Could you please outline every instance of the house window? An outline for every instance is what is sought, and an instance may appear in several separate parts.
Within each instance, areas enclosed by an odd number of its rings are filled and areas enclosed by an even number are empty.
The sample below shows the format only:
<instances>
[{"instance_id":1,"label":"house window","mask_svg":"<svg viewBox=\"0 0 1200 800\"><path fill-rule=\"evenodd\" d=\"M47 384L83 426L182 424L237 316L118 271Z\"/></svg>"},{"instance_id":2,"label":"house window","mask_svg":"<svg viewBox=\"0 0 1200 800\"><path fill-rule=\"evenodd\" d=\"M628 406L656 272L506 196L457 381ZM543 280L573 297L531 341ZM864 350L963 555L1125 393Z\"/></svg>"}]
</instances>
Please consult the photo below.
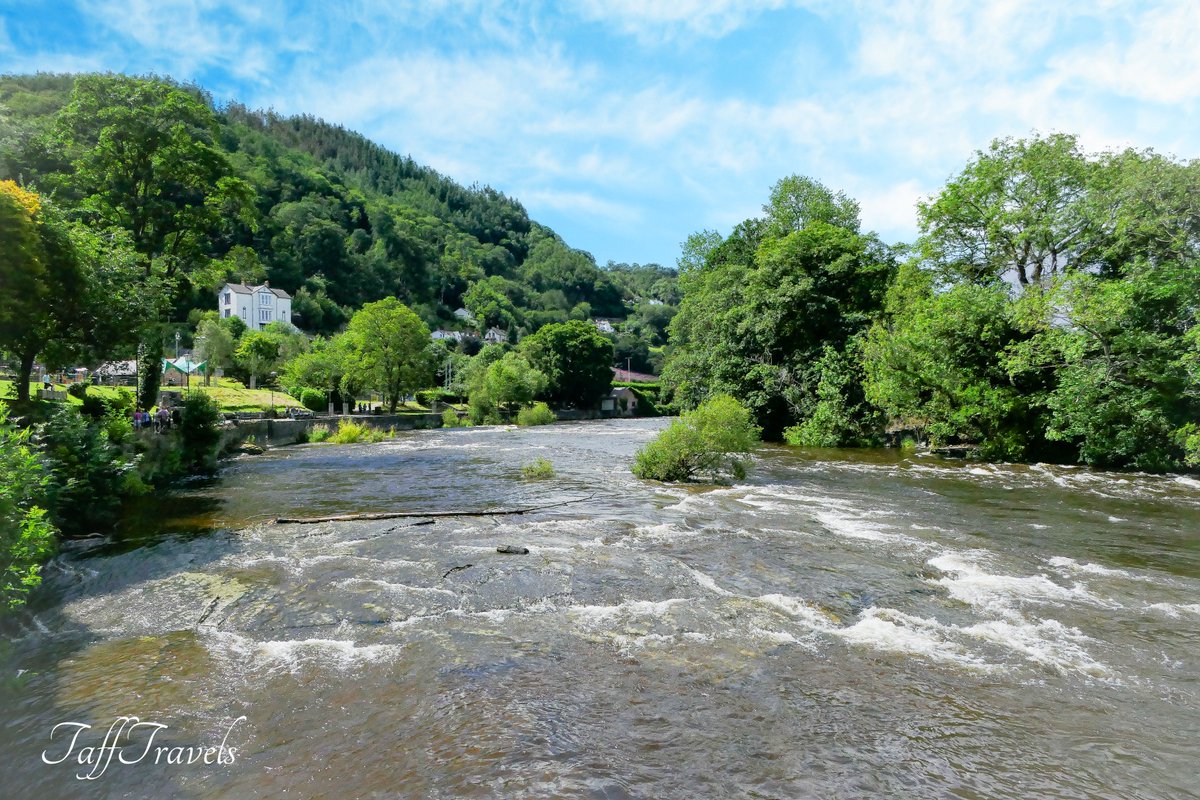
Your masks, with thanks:
<instances>
[{"instance_id":1,"label":"house window","mask_svg":"<svg viewBox=\"0 0 1200 800\"><path fill-rule=\"evenodd\" d=\"M271 320L271 309L260 309L260 321L269 323Z\"/></svg>"},{"instance_id":2,"label":"house window","mask_svg":"<svg viewBox=\"0 0 1200 800\"><path fill-rule=\"evenodd\" d=\"M225 309L224 310L223 316L226 318L230 317L231 311L229 308Z\"/></svg>"},{"instance_id":3,"label":"house window","mask_svg":"<svg viewBox=\"0 0 1200 800\"><path fill-rule=\"evenodd\" d=\"M272 295L266 292L260 293L260 305L265 306L269 306L271 303L271 299Z\"/></svg>"},{"instance_id":4,"label":"house window","mask_svg":"<svg viewBox=\"0 0 1200 800\"><path fill-rule=\"evenodd\" d=\"M224 305L232 305L231 296L231 292L227 292L223 294Z\"/></svg>"}]
</instances>

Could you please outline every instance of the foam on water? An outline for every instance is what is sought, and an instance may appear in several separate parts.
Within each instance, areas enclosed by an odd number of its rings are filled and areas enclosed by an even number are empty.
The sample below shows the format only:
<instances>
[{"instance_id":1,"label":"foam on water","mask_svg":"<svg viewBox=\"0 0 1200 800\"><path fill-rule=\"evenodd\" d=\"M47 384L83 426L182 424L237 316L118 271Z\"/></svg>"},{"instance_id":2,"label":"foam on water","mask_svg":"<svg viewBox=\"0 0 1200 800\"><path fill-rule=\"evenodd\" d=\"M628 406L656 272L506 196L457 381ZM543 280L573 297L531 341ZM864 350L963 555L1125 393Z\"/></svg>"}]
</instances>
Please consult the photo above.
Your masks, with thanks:
<instances>
[{"instance_id":1,"label":"foam on water","mask_svg":"<svg viewBox=\"0 0 1200 800\"><path fill-rule=\"evenodd\" d=\"M989 665L946 637L946 627L935 621L913 616L892 609L872 607L862 612L858 621L854 625L833 631L838 637L849 643L868 646L875 649L923 657L935 661L941 661L978 669L987 669Z\"/></svg>"},{"instance_id":2,"label":"foam on water","mask_svg":"<svg viewBox=\"0 0 1200 800\"><path fill-rule=\"evenodd\" d=\"M963 553L951 552L929 559L926 563L947 574L941 578L927 582L945 588L951 597L977 609L1010 618L1018 616L1017 607L1027 604L1052 604L1063 605L1080 602L1107 608L1120 608L1119 603L1101 598L1088 591L1084 584L1078 583L1068 587L1054 582L1044 575L1018 576L989 573Z\"/></svg>"},{"instance_id":3,"label":"foam on water","mask_svg":"<svg viewBox=\"0 0 1200 800\"><path fill-rule=\"evenodd\" d=\"M312 638L297 640L256 640L228 631L205 631L206 643L214 654L240 664L250 662L253 666L270 670L284 669L293 673L307 664L318 664L324 668L348 669L389 659L400 649L401 645L387 644L360 645L353 641L344 639Z\"/></svg>"},{"instance_id":4,"label":"foam on water","mask_svg":"<svg viewBox=\"0 0 1200 800\"><path fill-rule=\"evenodd\" d=\"M1175 604L1163 602L1146 605L1144 609L1160 612L1171 618L1180 618L1183 614L1200 616L1200 603L1192 604Z\"/></svg>"},{"instance_id":5,"label":"foam on water","mask_svg":"<svg viewBox=\"0 0 1200 800\"><path fill-rule=\"evenodd\" d=\"M999 620L991 620L958 629L968 636L1002 647L1024 657L1031 662L1063 672L1076 672L1095 677L1110 677L1111 670L1091 657L1081 644L1092 641L1077 629L1068 627L1055 620L1015 623Z\"/></svg>"},{"instance_id":6,"label":"foam on water","mask_svg":"<svg viewBox=\"0 0 1200 800\"><path fill-rule=\"evenodd\" d=\"M1105 567L1091 563L1080 563L1068 557L1058 556L1047 559L1047 563L1052 566L1072 572L1103 576L1121 577L1131 579L1136 579L1140 577L1124 570Z\"/></svg>"},{"instance_id":7,"label":"foam on water","mask_svg":"<svg viewBox=\"0 0 1200 800\"><path fill-rule=\"evenodd\" d=\"M783 612L797 621L815 630L830 630L835 627L833 621L826 613L816 606L804 600L791 596L775 593L757 597L752 599Z\"/></svg>"},{"instance_id":8,"label":"foam on water","mask_svg":"<svg viewBox=\"0 0 1200 800\"><path fill-rule=\"evenodd\" d=\"M719 586L712 577L694 568L685 566L685 570L688 572L698 585L718 595L728 596L733 594Z\"/></svg>"}]
</instances>

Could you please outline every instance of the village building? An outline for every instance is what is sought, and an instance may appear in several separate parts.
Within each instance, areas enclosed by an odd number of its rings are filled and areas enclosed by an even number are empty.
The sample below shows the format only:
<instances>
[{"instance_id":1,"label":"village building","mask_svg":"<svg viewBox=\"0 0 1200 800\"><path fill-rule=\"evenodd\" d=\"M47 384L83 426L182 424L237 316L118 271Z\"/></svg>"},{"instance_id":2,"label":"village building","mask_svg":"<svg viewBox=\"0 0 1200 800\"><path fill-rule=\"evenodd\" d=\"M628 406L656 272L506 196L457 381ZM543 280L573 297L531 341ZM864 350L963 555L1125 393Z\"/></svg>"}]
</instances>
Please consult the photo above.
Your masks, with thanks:
<instances>
[{"instance_id":1,"label":"village building","mask_svg":"<svg viewBox=\"0 0 1200 800\"><path fill-rule=\"evenodd\" d=\"M268 281L260 286L253 287L238 283L227 283L217 292L218 312L221 318L238 317L252 330L261 330L271 323L280 321L292 324L291 295L280 289L271 288Z\"/></svg>"},{"instance_id":2,"label":"village building","mask_svg":"<svg viewBox=\"0 0 1200 800\"><path fill-rule=\"evenodd\" d=\"M631 417L637 415L638 401L637 394L627 387L614 387L601 402L601 412L618 416Z\"/></svg>"}]
</instances>

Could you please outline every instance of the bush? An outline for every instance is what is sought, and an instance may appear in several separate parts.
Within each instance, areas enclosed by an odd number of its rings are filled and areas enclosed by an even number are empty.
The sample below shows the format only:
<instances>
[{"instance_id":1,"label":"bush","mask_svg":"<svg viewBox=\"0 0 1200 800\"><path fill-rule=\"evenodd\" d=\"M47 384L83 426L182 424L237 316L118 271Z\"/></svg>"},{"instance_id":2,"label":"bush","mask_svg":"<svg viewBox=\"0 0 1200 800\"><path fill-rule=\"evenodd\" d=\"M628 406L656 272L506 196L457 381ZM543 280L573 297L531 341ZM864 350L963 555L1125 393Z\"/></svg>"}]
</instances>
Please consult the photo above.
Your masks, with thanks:
<instances>
[{"instance_id":1,"label":"bush","mask_svg":"<svg viewBox=\"0 0 1200 800\"><path fill-rule=\"evenodd\" d=\"M316 435L318 426L313 429L310 441L324 441L337 444L364 443L376 443L395 437L395 429L393 428L386 432L372 428L365 424L344 419L339 422L338 430L331 432L326 431L319 439Z\"/></svg>"},{"instance_id":2,"label":"bush","mask_svg":"<svg viewBox=\"0 0 1200 800\"><path fill-rule=\"evenodd\" d=\"M203 474L210 474L216 471L222 436L220 428L223 419L218 403L207 394L200 391L189 394L183 406L180 427L180 455L183 468L190 473Z\"/></svg>"},{"instance_id":3,"label":"bush","mask_svg":"<svg viewBox=\"0 0 1200 800\"><path fill-rule=\"evenodd\" d=\"M522 478L526 480L543 480L555 477L555 472L551 462L544 458L539 458L531 464L523 466L521 469Z\"/></svg>"},{"instance_id":4,"label":"bush","mask_svg":"<svg viewBox=\"0 0 1200 800\"><path fill-rule=\"evenodd\" d=\"M67 535L77 535L107 528L115 522L120 503L125 474L131 466L112 443L103 423L88 419L70 406L61 406L49 420L40 427L37 437L46 471L45 498L50 518L54 525Z\"/></svg>"},{"instance_id":5,"label":"bush","mask_svg":"<svg viewBox=\"0 0 1200 800\"><path fill-rule=\"evenodd\" d=\"M108 412L109 406L103 399L95 395L87 395L82 397L80 411L86 416L95 420L103 417Z\"/></svg>"},{"instance_id":6,"label":"bush","mask_svg":"<svg viewBox=\"0 0 1200 800\"><path fill-rule=\"evenodd\" d=\"M87 381L69 384L66 389L66 391L69 396L82 400L87 397L87 390L91 384Z\"/></svg>"},{"instance_id":7,"label":"bush","mask_svg":"<svg viewBox=\"0 0 1200 800\"><path fill-rule=\"evenodd\" d=\"M28 432L20 430L8 422L8 409L0 403L0 610L21 606L29 592L39 584L41 566L54 552L56 530L46 517L46 511L36 503L44 482L44 470L28 442Z\"/></svg>"},{"instance_id":8,"label":"bush","mask_svg":"<svg viewBox=\"0 0 1200 800\"><path fill-rule=\"evenodd\" d=\"M327 441L331 434L331 428L327 425L322 424L312 426L308 431L308 441L314 443L319 443Z\"/></svg>"},{"instance_id":9,"label":"bush","mask_svg":"<svg viewBox=\"0 0 1200 800\"><path fill-rule=\"evenodd\" d=\"M517 424L521 426L533 426L549 424L557 421L557 417L545 402L538 402L537 404L520 409L517 416Z\"/></svg>"},{"instance_id":10,"label":"bush","mask_svg":"<svg viewBox=\"0 0 1200 800\"><path fill-rule=\"evenodd\" d=\"M431 408L434 403L440 401L450 396L444 389L436 388L423 390L416 392L416 400L422 406Z\"/></svg>"},{"instance_id":11,"label":"bush","mask_svg":"<svg viewBox=\"0 0 1200 800\"><path fill-rule=\"evenodd\" d=\"M458 427L462 425L457 413L454 409L447 408L442 414L442 427L447 428L451 428Z\"/></svg>"},{"instance_id":12,"label":"bush","mask_svg":"<svg viewBox=\"0 0 1200 800\"><path fill-rule=\"evenodd\" d=\"M688 481L702 475L715 482L730 476L736 479L744 479L750 459L747 455L760 439L760 429L751 423L749 410L732 397L721 395L704 402L695 410L684 414L654 440L637 452L632 472L640 478L664 481Z\"/></svg>"},{"instance_id":13,"label":"bush","mask_svg":"<svg viewBox=\"0 0 1200 800\"><path fill-rule=\"evenodd\" d=\"M324 392L314 389L308 388L300 389L298 399L304 407L311 411L318 412L326 410L328 406L327 396Z\"/></svg>"}]
</instances>

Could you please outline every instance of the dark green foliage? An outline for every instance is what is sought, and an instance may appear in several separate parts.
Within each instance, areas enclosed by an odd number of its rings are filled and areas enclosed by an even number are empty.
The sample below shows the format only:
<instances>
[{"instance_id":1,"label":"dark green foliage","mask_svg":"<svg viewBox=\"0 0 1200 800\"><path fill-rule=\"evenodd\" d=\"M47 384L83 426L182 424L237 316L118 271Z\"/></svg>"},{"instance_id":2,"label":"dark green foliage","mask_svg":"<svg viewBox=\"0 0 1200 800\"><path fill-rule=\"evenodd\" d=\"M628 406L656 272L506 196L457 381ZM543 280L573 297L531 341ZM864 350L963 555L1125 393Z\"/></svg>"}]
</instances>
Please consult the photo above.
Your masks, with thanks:
<instances>
[{"instance_id":1,"label":"dark green foliage","mask_svg":"<svg viewBox=\"0 0 1200 800\"><path fill-rule=\"evenodd\" d=\"M521 203L489 187L467 187L346 130L306 115L288 118L234 104L216 110L204 92L166 80L90 75L0 78L0 97L17 98L12 123L29 133L0 145L0 164L57 190L56 196L79 217L130 227L137 252L155 257L145 264L173 319L184 319L191 309L211 309L211 290L227 280L270 283L293 294L296 322L308 332L332 334L344 326L355 308L393 295L415 310L430 327L458 326L452 313L474 289L484 317L515 335L566 319L570 310L623 319L626 299L677 301L672 272L653 265L598 269L591 255L568 247L554 232L531 221ZM154 183L126 168L129 161L90 146L121 138L129 143L125 151L154 165ZM179 166L187 168L178 181L171 177Z\"/></svg>"},{"instance_id":2,"label":"dark green foliage","mask_svg":"<svg viewBox=\"0 0 1200 800\"><path fill-rule=\"evenodd\" d=\"M303 406L308 409L315 412L321 412L326 410L327 406L327 396L325 392L316 389L304 388L299 391L299 399Z\"/></svg>"},{"instance_id":3,"label":"dark green foliage","mask_svg":"<svg viewBox=\"0 0 1200 800\"><path fill-rule=\"evenodd\" d=\"M49 510L51 522L67 536L74 536L105 530L113 524L119 509L124 477L131 467L120 451L109 439L107 428L100 422L88 419L70 406L61 406L48 422L39 427L37 441L46 471L45 504Z\"/></svg>"},{"instance_id":4,"label":"dark green foliage","mask_svg":"<svg viewBox=\"0 0 1200 800\"><path fill-rule=\"evenodd\" d=\"M818 412L827 417L831 400L818 392L831 362L843 358L852 341L878 316L894 266L891 254L875 237L857 232L856 204L806 178L788 178L776 186L765 220L746 220L720 245L708 236L695 236L688 253L703 254L703 265L692 259L681 280L685 295L671 326L672 351L664 375L679 405L690 408L717 391L731 394L746 403L769 438L780 438L785 428L802 425ZM837 423L839 442L852 431L864 431L872 425L872 411L862 403L861 382L855 370L848 371L849 382L838 384L843 412L852 416ZM823 429L832 424L827 420L812 424ZM826 394L834 390L826 379Z\"/></svg>"},{"instance_id":5,"label":"dark green foliage","mask_svg":"<svg viewBox=\"0 0 1200 800\"><path fill-rule=\"evenodd\" d=\"M210 474L216 471L217 463L222 437L220 428L222 417L219 407L205 392L194 392L189 395L184 403L179 431L181 467L188 472L195 474Z\"/></svg>"},{"instance_id":6,"label":"dark green foliage","mask_svg":"<svg viewBox=\"0 0 1200 800\"><path fill-rule=\"evenodd\" d=\"M54 552L56 530L47 518L44 508L39 504L45 479L44 469L28 440L29 431L21 431L8 421L8 408L0 403L0 612L21 605L29 592L39 584L41 566Z\"/></svg>"},{"instance_id":7,"label":"dark green foliage","mask_svg":"<svg viewBox=\"0 0 1200 800\"><path fill-rule=\"evenodd\" d=\"M638 451L632 471L638 478L674 482L689 481L700 477L715 482L730 479L744 479L750 459L748 455L759 441L759 428L752 423L750 411L735 399L724 395L711 398L692 411L686 412L654 440Z\"/></svg>"},{"instance_id":8,"label":"dark green foliage","mask_svg":"<svg viewBox=\"0 0 1200 800\"><path fill-rule=\"evenodd\" d=\"M521 341L521 351L533 366L549 379L546 398L565 406L594 407L610 388L612 380L613 344L586 321L570 321L547 326Z\"/></svg>"}]
</instances>

